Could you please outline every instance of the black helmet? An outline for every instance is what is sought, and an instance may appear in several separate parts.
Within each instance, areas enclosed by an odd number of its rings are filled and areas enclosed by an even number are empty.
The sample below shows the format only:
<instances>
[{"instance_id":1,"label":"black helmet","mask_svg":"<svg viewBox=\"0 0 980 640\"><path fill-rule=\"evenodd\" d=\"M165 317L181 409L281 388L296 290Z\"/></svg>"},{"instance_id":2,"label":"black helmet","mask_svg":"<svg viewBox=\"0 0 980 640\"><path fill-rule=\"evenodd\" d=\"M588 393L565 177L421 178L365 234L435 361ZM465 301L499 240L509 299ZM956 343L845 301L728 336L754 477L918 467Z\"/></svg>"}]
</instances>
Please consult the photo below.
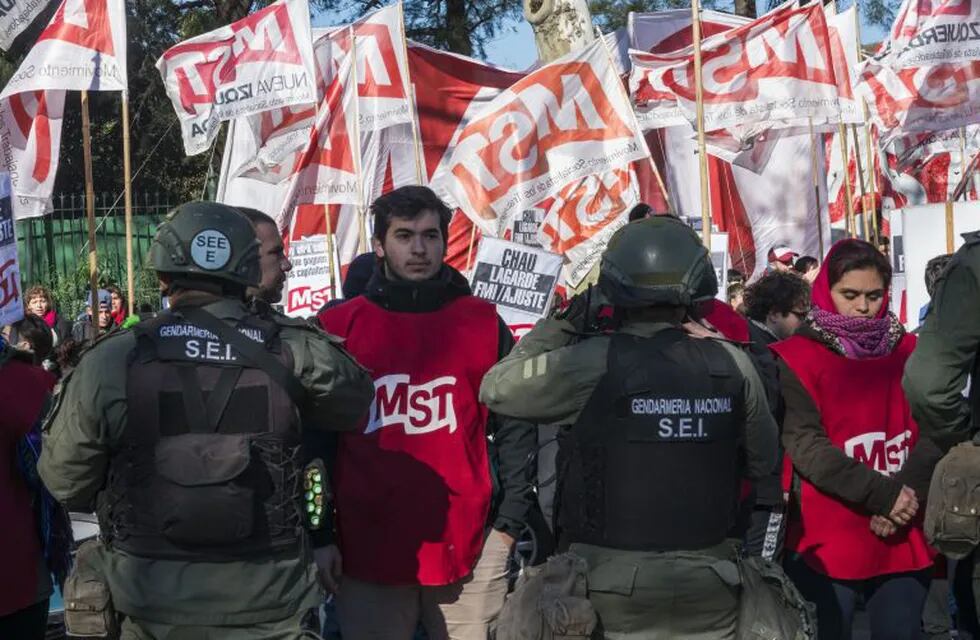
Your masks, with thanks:
<instances>
[{"instance_id":1,"label":"black helmet","mask_svg":"<svg viewBox=\"0 0 980 640\"><path fill-rule=\"evenodd\" d=\"M690 307L696 303L714 297L718 289L717 279L708 251L695 231L675 217L662 215L631 222L616 232L610 240L601 260L599 287L614 306L632 308L664 305Z\"/></svg>"},{"instance_id":2,"label":"black helmet","mask_svg":"<svg viewBox=\"0 0 980 640\"><path fill-rule=\"evenodd\" d=\"M261 279L259 260L259 244L251 223L233 207L214 202L191 202L178 206L159 227L150 249L150 260L155 272L212 279L243 286L257 286Z\"/></svg>"}]
</instances>

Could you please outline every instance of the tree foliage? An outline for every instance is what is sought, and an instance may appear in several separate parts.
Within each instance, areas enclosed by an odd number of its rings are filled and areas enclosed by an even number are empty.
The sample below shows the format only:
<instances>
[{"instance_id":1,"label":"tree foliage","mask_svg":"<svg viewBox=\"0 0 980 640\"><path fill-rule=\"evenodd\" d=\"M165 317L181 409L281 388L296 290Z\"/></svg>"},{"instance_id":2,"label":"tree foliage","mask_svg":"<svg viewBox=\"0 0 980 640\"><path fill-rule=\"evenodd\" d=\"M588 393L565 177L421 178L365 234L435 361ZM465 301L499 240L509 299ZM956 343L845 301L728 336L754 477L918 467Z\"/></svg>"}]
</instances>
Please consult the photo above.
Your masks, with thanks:
<instances>
[{"instance_id":1,"label":"tree foliage","mask_svg":"<svg viewBox=\"0 0 980 640\"><path fill-rule=\"evenodd\" d=\"M522 0L408 0L404 5L406 32L409 38L434 47L466 55L484 56L487 44L495 38L506 25L522 16ZM368 12L390 4L390 0L315 0L318 6L339 16L341 22L351 21Z\"/></svg>"}]
</instances>

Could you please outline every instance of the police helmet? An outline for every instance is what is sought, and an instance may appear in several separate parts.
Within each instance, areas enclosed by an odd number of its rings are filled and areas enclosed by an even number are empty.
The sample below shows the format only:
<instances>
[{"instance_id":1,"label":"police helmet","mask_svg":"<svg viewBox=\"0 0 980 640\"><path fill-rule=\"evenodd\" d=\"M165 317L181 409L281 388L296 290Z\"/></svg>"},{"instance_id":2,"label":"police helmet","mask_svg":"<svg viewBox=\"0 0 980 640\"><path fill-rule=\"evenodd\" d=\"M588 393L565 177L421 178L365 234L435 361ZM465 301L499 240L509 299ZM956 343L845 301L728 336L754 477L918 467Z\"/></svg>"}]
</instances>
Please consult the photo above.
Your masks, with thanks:
<instances>
[{"instance_id":1,"label":"police helmet","mask_svg":"<svg viewBox=\"0 0 980 640\"><path fill-rule=\"evenodd\" d=\"M177 276L214 280L245 287L258 285L261 279L259 260L259 244L251 223L233 207L213 202L190 202L176 207L159 227L150 249L150 261L155 271Z\"/></svg>"},{"instance_id":2,"label":"police helmet","mask_svg":"<svg viewBox=\"0 0 980 640\"><path fill-rule=\"evenodd\" d=\"M695 231L676 217L661 215L631 222L616 232L610 240L601 260L599 286L607 298L617 307L636 308L662 305L688 307L715 296L718 290L717 278L708 251Z\"/></svg>"}]
</instances>

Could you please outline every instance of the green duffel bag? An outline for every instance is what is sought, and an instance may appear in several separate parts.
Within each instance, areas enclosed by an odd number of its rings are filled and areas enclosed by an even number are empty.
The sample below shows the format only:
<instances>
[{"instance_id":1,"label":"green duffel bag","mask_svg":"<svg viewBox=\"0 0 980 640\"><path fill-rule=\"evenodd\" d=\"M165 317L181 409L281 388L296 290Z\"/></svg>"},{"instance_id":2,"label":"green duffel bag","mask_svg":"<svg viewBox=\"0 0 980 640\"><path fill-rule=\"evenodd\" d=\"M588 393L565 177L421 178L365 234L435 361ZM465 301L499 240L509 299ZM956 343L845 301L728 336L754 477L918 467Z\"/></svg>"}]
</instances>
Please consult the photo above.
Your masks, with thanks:
<instances>
[{"instance_id":1,"label":"green duffel bag","mask_svg":"<svg viewBox=\"0 0 980 640\"><path fill-rule=\"evenodd\" d=\"M964 559L980 542L980 447L973 440L954 446L937 465L932 477L926 506L924 528L928 541L943 554L952 559Z\"/></svg>"}]
</instances>

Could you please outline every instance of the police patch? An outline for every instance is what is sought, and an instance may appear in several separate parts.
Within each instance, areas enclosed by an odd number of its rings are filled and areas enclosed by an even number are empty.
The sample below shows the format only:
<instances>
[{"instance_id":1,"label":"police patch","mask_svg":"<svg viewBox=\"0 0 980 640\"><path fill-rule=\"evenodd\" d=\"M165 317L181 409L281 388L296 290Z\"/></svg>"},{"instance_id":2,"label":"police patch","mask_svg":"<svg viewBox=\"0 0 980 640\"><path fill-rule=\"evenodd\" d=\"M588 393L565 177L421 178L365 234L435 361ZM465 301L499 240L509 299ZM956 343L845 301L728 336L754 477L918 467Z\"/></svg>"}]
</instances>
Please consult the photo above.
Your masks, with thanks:
<instances>
[{"instance_id":1,"label":"police patch","mask_svg":"<svg viewBox=\"0 0 980 640\"><path fill-rule=\"evenodd\" d=\"M213 271L223 268L229 261L231 257L231 242L225 234L215 229L206 229L195 235L191 243L191 257L196 266L206 270Z\"/></svg>"}]
</instances>

